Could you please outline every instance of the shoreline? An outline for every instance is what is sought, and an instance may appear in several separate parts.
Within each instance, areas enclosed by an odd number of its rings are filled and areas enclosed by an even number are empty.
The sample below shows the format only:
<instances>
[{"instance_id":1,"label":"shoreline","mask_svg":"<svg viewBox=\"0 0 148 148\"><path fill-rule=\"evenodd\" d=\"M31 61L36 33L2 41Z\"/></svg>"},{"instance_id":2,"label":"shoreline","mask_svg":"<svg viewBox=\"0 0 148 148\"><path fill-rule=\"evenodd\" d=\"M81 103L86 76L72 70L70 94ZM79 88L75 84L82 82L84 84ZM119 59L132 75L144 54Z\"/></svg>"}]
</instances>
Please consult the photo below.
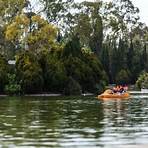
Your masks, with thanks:
<instances>
[{"instance_id":1,"label":"shoreline","mask_svg":"<svg viewBox=\"0 0 148 148\"><path fill-rule=\"evenodd\" d=\"M54 97L65 96L62 94L57 94L59 93L55 94L57 93L51 93L47 94L49 93L45 93L43 94L29 94L21 95L20 96L29 97ZM93 96L96 94L90 93L85 93L83 94L79 95L81 96ZM5 97L18 96L20 95L13 95L0 94L0 97Z\"/></svg>"}]
</instances>

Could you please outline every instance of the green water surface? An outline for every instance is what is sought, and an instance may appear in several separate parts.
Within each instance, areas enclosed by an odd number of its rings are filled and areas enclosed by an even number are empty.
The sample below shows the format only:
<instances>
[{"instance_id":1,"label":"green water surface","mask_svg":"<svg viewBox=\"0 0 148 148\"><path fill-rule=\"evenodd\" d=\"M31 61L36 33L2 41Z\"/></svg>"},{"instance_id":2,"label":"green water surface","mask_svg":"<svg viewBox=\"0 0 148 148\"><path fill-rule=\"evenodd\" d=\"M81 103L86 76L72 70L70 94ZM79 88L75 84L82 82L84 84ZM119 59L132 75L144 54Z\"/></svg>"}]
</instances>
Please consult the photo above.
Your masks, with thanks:
<instances>
[{"instance_id":1,"label":"green water surface","mask_svg":"<svg viewBox=\"0 0 148 148\"><path fill-rule=\"evenodd\" d=\"M105 147L117 147L120 145L129 145L144 144L148 144L148 97L134 96L132 98L123 100L111 100L103 101L99 100L94 97L26 97L8 97L0 98L0 147L50 147L73 148L82 148Z\"/></svg>"}]
</instances>

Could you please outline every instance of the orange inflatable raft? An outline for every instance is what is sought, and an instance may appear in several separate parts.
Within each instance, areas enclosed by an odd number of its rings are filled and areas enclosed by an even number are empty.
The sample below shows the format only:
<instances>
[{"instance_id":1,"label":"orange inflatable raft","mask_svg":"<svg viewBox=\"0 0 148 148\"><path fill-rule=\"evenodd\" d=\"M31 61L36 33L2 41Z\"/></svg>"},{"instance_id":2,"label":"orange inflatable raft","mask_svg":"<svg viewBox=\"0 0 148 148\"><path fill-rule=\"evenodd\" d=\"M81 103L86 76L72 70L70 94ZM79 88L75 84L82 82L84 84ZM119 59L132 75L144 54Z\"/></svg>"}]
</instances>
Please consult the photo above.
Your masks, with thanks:
<instances>
[{"instance_id":1,"label":"orange inflatable raft","mask_svg":"<svg viewBox=\"0 0 148 148\"><path fill-rule=\"evenodd\" d=\"M128 92L122 93L112 93L112 90L109 89L107 90L103 93L100 95L98 95L98 99L103 99L114 98L112 99L116 98L120 98L119 99L121 98L122 99L126 98L124 99L129 98L130 94Z\"/></svg>"}]
</instances>

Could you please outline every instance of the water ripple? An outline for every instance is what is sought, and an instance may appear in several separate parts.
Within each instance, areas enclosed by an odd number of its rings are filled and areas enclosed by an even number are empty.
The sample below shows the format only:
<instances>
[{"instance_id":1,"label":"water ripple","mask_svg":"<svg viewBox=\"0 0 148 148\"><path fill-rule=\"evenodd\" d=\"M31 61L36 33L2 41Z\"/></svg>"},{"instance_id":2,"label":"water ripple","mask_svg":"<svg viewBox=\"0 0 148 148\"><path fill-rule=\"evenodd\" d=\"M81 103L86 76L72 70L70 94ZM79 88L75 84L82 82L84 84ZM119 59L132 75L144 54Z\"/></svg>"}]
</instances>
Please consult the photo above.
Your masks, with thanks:
<instances>
[{"instance_id":1,"label":"water ripple","mask_svg":"<svg viewBox=\"0 0 148 148\"><path fill-rule=\"evenodd\" d=\"M29 148L40 147L50 147L73 148L96 148L100 147L109 148L115 148L119 146L125 145L129 145L148 144L147 140L148 138L148 106L147 108L148 100L148 96L133 96L133 98L124 100L116 100L100 101L96 99L92 98L84 99L61 99L57 98L51 99L34 98L24 99L17 98L12 100L9 98L4 100L0 100L0 142L0 147L25 147Z\"/></svg>"}]
</instances>

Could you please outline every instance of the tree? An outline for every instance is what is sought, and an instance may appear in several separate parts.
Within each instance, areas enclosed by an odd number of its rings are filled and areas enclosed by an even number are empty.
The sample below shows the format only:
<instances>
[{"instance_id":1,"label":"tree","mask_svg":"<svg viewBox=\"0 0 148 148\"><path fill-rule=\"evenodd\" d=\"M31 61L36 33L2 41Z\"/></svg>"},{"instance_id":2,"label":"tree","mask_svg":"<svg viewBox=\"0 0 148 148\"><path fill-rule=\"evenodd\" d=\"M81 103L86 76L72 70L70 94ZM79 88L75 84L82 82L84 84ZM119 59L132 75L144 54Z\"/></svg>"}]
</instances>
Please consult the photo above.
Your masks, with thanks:
<instances>
[{"instance_id":1,"label":"tree","mask_svg":"<svg viewBox=\"0 0 148 148\"><path fill-rule=\"evenodd\" d=\"M105 87L108 83L108 76L106 74L106 72L105 72L103 67L102 64L98 58L95 54L91 53L92 54L84 54L84 56L83 60L84 60L86 65L91 69L89 70L87 70L86 73L83 74L85 74L88 73L89 77L87 78L86 76L86 83L84 83L85 86L88 81L90 85L91 84L89 87L90 90L96 93L101 92L103 91Z\"/></svg>"},{"instance_id":2,"label":"tree","mask_svg":"<svg viewBox=\"0 0 148 148\"><path fill-rule=\"evenodd\" d=\"M37 59L35 55L32 52L28 51L24 51L17 55L16 60L16 71L17 77L20 82L22 90L25 93L30 93L41 92L43 88L43 84L42 69L41 69Z\"/></svg>"},{"instance_id":3,"label":"tree","mask_svg":"<svg viewBox=\"0 0 148 148\"><path fill-rule=\"evenodd\" d=\"M14 20L11 24L7 26L6 33L6 39L18 45L23 46L24 49L27 44L31 50L36 50L36 51L42 48L51 49L54 44L57 34L57 30L54 26L50 24L44 19L41 16L37 15L32 16L31 21L32 19L32 28L30 33L30 20L27 15L23 13L23 14L16 16Z\"/></svg>"},{"instance_id":4,"label":"tree","mask_svg":"<svg viewBox=\"0 0 148 148\"><path fill-rule=\"evenodd\" d=\"M130 43L130 47L128 48L127 57L127 65L129 70L132 71L133 65L132 67L133 59L134 51L133 42L131 38Z\"/></svg>"},{"instance_id":5,"label":"tree","mask_svg":"<svg viewBox=\"0 0 148 148\"><path fill-rule=\"evenodd\" d=\"M71 55L74 57L81 57L82 53L81 48L79 36L77 33L76 35L74 35L70 41L68 41L64 48L63 53L63 57L67 57Z\"/></svg>"},{"instance_id":6,"label":"tree","mask_svg":"<svg viewBox=\"0 0 148 148\"><path fill-rule=\"evenodd\" d=\"M80 13L78 14L76 14L76 26L74 27L74 31L79 32L81 41L84 46L89 46L96 55L100 56L101 48L102 50L103 32L103 27L102 18L100 14L100 7L102 6L102 2L85 2L87 1L80 3Z\"/></svg>"},{"instance_id":7,"label":"tree","mask_svg":"<svg viewBox=\"0 0 148 148\"><path fill-rule=\"evenodd\" d=\"M134 6L131 0L115 0L106 4L105 8L106 12L106 19L104 20L108 20L104 22L106 22L106 27L111 29L110 35L116 36L118 38L126 37L128 36L129 28L134 25L136 24L139 19L138 12L139 14L139 9Z\"/></svg>"},{"instance_id":8,"label":"tree","mask_svg":"<svg viewBox=\"0 0 148 148\"><path fill-rule=\"evenodd\" d=\"M138 78L136 82L136 84L137 88L141 89L142 88L146 88L147 90L148 86L148 73L145 72L141 74Z\"/></svg>"},{"instance_id":9,"label":"tree","mask_svg":"<svg viewBox=\"0 0 148 148\"><path fill-rule=\"evenodd\" d=\"M39 62L39 63L41 66L43 73L42 73L44 81L44 91L52 92L56 92L60 93L59 92L63 93L67 78L66 73L66 72L63 62L58 56L58 55L57 51L52 52L46 51L41 51L38 56Z\"/></svg>"},{"instance_id":10,"label":"tree","mask_svg":"<svg viewBox=\"0 0 148 148\"><path fill-rule=\"evenodd\" d=\"M66 28L65 26L69 27L71 22L72 24L72 19L73 17L71 13L72 6L73 4L73 0L49 0L51 1L47 0L39 0L43 6L43 10L40 11L45 12L46 15L49 22L54 24L58 26L61 30L61 31L64 30L65 32Z\"/></svg>"},{"instance_id":11,"label":"tree","mask_svg":"<svg viewBox=\"0 0 148 148\"><path fill-rule=\"evenodd\" d=\"M110 67L111 81L113 84L115 82L115 78L118 71L118 66L119 68L118 61L118 53L117 55L118 50L117 52L116 42L114 41L111 46L112 47L110 53L111 51L110 56Z\"/></svg>"},{"instance_id":12,"label":"tree","mask_svg":"<svg viewBox=\"0 0 148 148\"><path fill-rule=\"evenodd\" d=\"M6 24L7 24L11 22L15 16L21 13L23 9L24 8L28 6L29 2L28 0L0 0L0 16L2 19L5 25Z\"/></svg>"},{"instance_id":13,"label":"tree","mask_svg":"<svg viewBox=\"0 0 148 148\"><path fill-rule=\"evenodd\" d=\"M146 43L144 46L143 52L142 50L141 61L142 69L144 70L148 70L147 68L148 60L148 56L146 48Z\"/></svg>"},{"instance_id":14,"label":"tree","mask_svg":"<svg viewBox=\"0 0 148 148\"><path fill-rule=\"evenodd\" d=\"M100 56L100 53L102 48L103 34L103 28L102 19L100 15L98 15L94 14L93 19L94 19L93 26L93 33L90 40L90 44L89 42L91 48L93 49L96 54L96 55Z\"/></svg>"},{"instance_id":15,"label":"tree","mask_svg":"<svg viewBox=\"0 0 148 148\"><path fill-rule=\"evenodd\" d=\"M131 76L130 72L128 70L122 69L121 72L120 70L118 74L117 72L116 79L116 84L121 84L122 85L126 84L130 84L130 80L132 78L130 78Z\"/></svg>"},{"instance_id":16,"label":"tree","mask_svg":"<svg viewBox=\"0 0 148 148\"><path fill-rule=\"evenodd\" d=\"M0 92L1 94L4 90L5 85L7 82L7 74L9 69L7 61L1 54L0 56Z\"/></svg>"},{"instance_id":17,"label":"tree","mask_svg":"<svg viewBox=\"0 0 148 148\"><path fill-rule=\"evenodd\" d=\"M81 87L79 83L71 77L69 77L66 84L68 85L65 86L64 93L66 95L81 95L82 91L81 93Z\"/></svg>"},{"instance_id":18,"label":"tree","mask_svg":"<svg viewBox=\"0 0 148 148\"><path fill-rule=\"evenodd\" d=\"M127 69L127 62L126 64L127 58L126 60L127 56L127 51L128 47L127 42L125 39L121 39L120 37L119 41L118 50L117 54L118 58L117 62L118 60L118 72L122 69Z\"/></svg>"},{"instance_id":19,"label":"tree","mask_svg":"<svg viewBox=\"0 0 148 148\"><path fill-rule=\"evenodd\" d=\"M85 13L81 12L82 13L78 14L76 21L76 25L77 24L74 29L74 33L75 32L79 33L80 41L81 45L85 47L89 47L90 40L90 36L92 32L91 19L89 15Z\"/></svg>"},{"instance_id":20,"label":"tree","mask_svg":"<svg viewBox=\"0 0 148 148\"><path fill-rule=\"evenodd\" d=\"M132 66L131 64L132 68L131 74L132 72L134 75L132 77L134 83L135 83L139 75L143 69L142 70L141 58L143 46L141 40L140 41L139 36L135 36L133 39L133 43L134 53L132 56Z\"/></svg>"},{"instance_id":21,"label":"tree","mask_svg":"<svg viewBox=\"0 0 148 148\"><path fill-rule=\"evenodd\" d=\"M18 48L17 41L16 44L13 44L12 42L5 39L5 34L7 26L11 24L13 20L16 16L17 15L21 14L24 8L28 8L27 7L29 3L29 1L27 0L0 0L0 49L1 53L9 59L13 59L14 57L15 52Z\"/></svg>"},{"instance_id":22,"label":"tree","mask_svg":"<svg viewBox=\"0 0 148 148\"><path fill-rule=\"evenodd\" d=\"M11 95L19 95L21 92L21 86L17 80L16 78L16 74L12 74L8 73L7 78L8 78L8 82L5 86L5 93Z\"/></svg>"},{"instance_id":23,"label":"tree","mask_svg":"<svg viewBox=\"0 0 148 148\"><path fill-rule=\"evenodd\" d=\"M101 54L100 59L102 64L104 68L104 69L108 75L109 77L110 73L109 75L110 71L110 61L109 52L110 48L109 50L109 46L106 42L106 44L104 44L102 51L101 49Z\"/></svg>"},{"instance_id":24,"label":"tree","mask_svg":"<svg viewBox=\"0 0 148 148\"><path fill-rule=\"evenodd\" d=\"M0 26L0 53L7 59L9 59L13 57L15 52L15 45L10 42L11 41L6 41L5 38L5 27Z\"/></svg>"}]
</instances>

